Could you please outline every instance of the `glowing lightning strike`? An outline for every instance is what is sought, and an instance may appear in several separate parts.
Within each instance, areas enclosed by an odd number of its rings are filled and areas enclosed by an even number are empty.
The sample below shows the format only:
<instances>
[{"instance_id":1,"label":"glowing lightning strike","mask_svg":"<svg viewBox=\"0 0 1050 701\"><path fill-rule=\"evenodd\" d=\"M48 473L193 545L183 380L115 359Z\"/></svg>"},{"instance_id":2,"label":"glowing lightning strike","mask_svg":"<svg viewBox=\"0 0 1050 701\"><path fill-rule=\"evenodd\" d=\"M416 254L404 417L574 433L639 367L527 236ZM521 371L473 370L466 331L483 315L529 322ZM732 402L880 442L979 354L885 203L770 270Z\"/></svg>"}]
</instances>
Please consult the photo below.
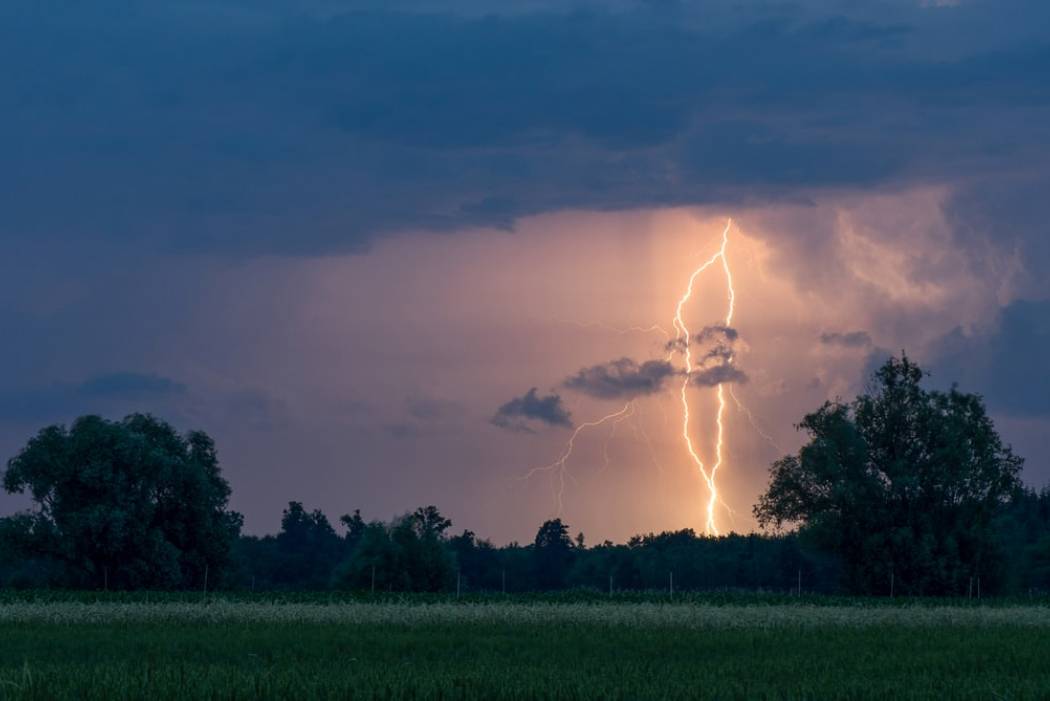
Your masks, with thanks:
<instances>
[{"instance_id":1,"label":"glowing lightning strike","mask_svg":"<svg viewBox=\"0 0 1050 701\"><path fill-rule=\"evenodd\" d=\"M672 323L675 334L669 344L668 363L672 362L676 351L681 351L684 357L684 377L680 390L680 398L683 410L682 435L689 455L708 487L705 530L710 535L720 535L714 515L717 505L725 507L732 517L733 511L720 499L716 481L717 473L724 463L725 421L726 400L724 383L717 384L717 399L715 460L708 470L693 443L690 433L690 410L688 390L695 371L691 349L692 336L683 315L686 306L692 297L695 284L700 275L717 262L721 262L727 285L728 307L724 322L724 327L731 327L735 309L735 293L732 274L727 258L728 236L733 222L730 218L725 225L719 250L692 272L683 295L678 301ZM525 480L540 472L554 473L557 477L555 493L558 517L562 513L566 474L574 480L566 465L574 452L576 439L584 430L612 422L612 429L603 446L604 470L609 466L608 441L615 436L618 424L634 416L635 410L633 401L628 401L622 409L596 420L583 423L574 429L561 456L550 464L533 468L519 478ZM599 327L622 334L659 332L671 339L671 335L659 326L618 328L599 323L571 322L583 327ZM634 422L636 430L641 430L652 455L652 447L647 435ZM742 410L746 410L729 387L730 395ZM730 351L724 362L731 365L735 358ZM754 426L754 419L747 413ZM654 464L659 465L653 456Z\"/></svg>"},{"instance_id":2,"label":"glowing lightning strike","mask_svg":"<svg viewBox=\"0 0 1050 701\"><path fill-rule=\"evenodd\" d=\"M632 402L627 402L621 410L596 420L583 423L575 428L567 443L565 450L557 460L548 465L532 468L519 479L526 480L539 472L549 472L556 471L558 488L556 493L557 505L557 516L561 516L563 508L563 497L567 468L566 464L573 452L575 445L575 441L581 432L588 428L593 428L625 416L633 407Z\"/></svg>"},{"instance_id":3,"label":"glowing lightning strike","mask_svg":"<svg viewBox=\"0 0 1050 701\"><path fill-rule=\"evenodd\" d=\"M703 272L720 259L726 276L729 298L729 306L724 325L729 326L733 318L735 299L731 273L726 256L728 236L733 221L729 218L722 233L722 242L719 251L697 268L690 277L685 292L678 302L673 321L673 327L677 334L668 356L668 362L672 359L676 347L681 347L684 353L685 373L680 392L680 397L683 409L682 435L688 452L708 487L709 497L706 509L706 533L715 535L719 534L715 520L715 508L719 501L717 486L715 480L716 473L723 463L724 424L723 419L725 404L723 384L718 385L719 408L716 419L717 426L716 459L709 473L695 448L689 433L690 413L687 390L694 371L690 347L691 334L683 319L683 309L692 296L695 281ZM727 362L732 362L731 355Z\"/></svg>"}]
</instances>

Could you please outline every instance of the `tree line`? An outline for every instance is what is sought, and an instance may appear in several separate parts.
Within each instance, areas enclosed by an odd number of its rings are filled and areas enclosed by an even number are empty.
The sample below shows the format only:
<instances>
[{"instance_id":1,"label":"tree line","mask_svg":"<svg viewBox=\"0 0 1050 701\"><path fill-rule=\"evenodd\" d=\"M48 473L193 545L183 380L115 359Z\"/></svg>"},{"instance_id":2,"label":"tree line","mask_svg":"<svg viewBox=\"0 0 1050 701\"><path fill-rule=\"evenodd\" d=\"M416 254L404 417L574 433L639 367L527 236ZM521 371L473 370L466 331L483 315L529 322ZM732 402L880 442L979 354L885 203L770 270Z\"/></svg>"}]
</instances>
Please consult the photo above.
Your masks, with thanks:
<instances>
[{"instance_id":1,"label":"tree line","mask_svg":"<svg viewBox=\"0 0 1050 701\"><path fill-rule=\"evenodd\" d=\"M905 356L891 359L873 375L868 391L849 403L829 402L799 422L808 439L799 451L772 464L769 484L754 511L765 532L708 537L686 530L639 535L620 545L607 541L592 545L558 518L542 523L531 543L498 546L468 530L457 532L433 504L386 521L366 521L357 510L331 522L325 514L291 501L283 513L279 533L260 537L242 534L243 517L227 508L231 489L221 474L214 443L201 431L183 435L157 417L136 414L115 422L92 415L39 431L7 465L2 482L8 492L29 494L34 508L0 519L0 586L96 589L155 589L350 590L388 592L604 590L750 590L897 595L972 595L975 585L989 595L1050 591L1050 489L1038 492L1020 485L1021 460L1000 440L977 395L924 389L922 371Z\"/></svg>"}]
</instances>

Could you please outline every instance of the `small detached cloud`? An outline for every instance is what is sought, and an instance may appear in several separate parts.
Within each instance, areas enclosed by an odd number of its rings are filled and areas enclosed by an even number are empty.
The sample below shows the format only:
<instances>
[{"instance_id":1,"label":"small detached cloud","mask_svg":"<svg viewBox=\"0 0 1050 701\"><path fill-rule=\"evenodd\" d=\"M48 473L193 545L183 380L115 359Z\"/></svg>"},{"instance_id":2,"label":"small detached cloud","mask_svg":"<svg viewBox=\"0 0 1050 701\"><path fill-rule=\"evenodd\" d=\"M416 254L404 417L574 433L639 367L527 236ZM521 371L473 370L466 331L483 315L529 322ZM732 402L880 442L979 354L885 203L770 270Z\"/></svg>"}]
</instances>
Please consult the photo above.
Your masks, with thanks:
<instances>
[{"instance_id":1,"label":"small detached cloud","mask_svg":"<svg viewBox=\"0 0 1050 701\"><path fill-rule=\"evenodd\" d=\"M745 384L748 380L746 373L737 367L726 362L699 369L692 374L691 383L696 386L705 387L711 387L723 384Z\"/></svg>"},{"instance_id":2,"label":"small detached cloud","mask_svg":"<svg viewBox=\"0 0 1050 701\"><path fill-rule=\"evenodd\" d=\"M515 397L498 408L490 421L495 426L509 430L523 432L535 432L530 424L537 423L549 426L571 428L573 424L570 413L564 406L560 396L556 393L540 397L537 393L537 388L533 387L520 397Z\"/></svg>"},{"instance_id":3,"label":"small detached cloud","mask_svg":"<svg viewBox=\"0 0 1050 701\"><path fill-rule=\"evenodd\" d=\"M739 332L734 328L724 325L712 325L706 327L694 336L694 341L707 349L698 353L699 357L698 368L692 372L690 381L694 386L711 387L723 384L742 384L748 381L748 375L733 363L736 343L739 339Z\"/></svg>"},{"instance_id":4,"label":"small detached cloud","mask_svg":"<svg viewBox=\"0 0 1050 701\"><path fill-rule=\"evenodd\" d=\"M632 398L656 393L662 390L666 379L677 373L668 361L652 360L639 364L629 358L625 357L606 363L584 368L564 381L563 386L597 398L607 399L618 398Z\"/></svg>"},{"instance_id":5,"label":"small detached cloud","mask_svg":"<svg viewBox=\"0 0 1050 701\"><path fill-rule=\"evenodd\" d=\"M849 332L824 332L819 336L820 341L823 345L847 348L870 348L874 345L871 337L867 332L858 330Z\"/></svg>"},{"instance_id":6,"label":"small detached cloud","mask_svg":"<svg viewBox=\"0 0 1050 701\"><path fill-rule=\"evenodd\" d=\"M735 328L718 324L705 327L691 337L690 343L705 345L713 343L718 347L732 347L739 338L739 332ZM685 339L680 338L669 341L665 344L665 350L683 352L686 346Z\"/></svg>"},{"instance_id":7,"label":"small detached cloud","mask_svg":"<svg viewBox=\"0 0 1050 701\"><path fill-rule=\"evenodd\" d=\"M699 343L705 343L711 341L723 341L732 344L739 338L739 332L735 328L724 325L712 325L704 328L699 333L695 335L695 340Z\"/></svg>"}]
</instances>

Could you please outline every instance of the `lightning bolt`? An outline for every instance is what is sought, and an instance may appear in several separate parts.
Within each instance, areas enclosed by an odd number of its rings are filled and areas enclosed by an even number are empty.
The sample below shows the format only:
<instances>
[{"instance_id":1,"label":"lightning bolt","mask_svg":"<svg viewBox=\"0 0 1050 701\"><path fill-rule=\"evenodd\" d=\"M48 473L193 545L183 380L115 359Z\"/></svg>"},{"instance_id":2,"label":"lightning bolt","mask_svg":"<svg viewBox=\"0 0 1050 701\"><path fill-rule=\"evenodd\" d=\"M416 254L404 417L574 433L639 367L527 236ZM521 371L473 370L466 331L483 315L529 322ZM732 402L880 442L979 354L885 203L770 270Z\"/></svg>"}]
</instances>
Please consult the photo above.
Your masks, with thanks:
<instances>
[{"instance_id":1,"label":"lightning bolt","mask_svg":"<svg viewBox=\"0 0 1050 701\"><path fill-rule=\"evenodd\" d=\"M735 292L732 281L732 276L726 255L728 236L732 223L729 218L723 231L720 250L693 271L683 294L677 304L672 324L676 332L675 342L669 351L668 362L672 361L675 350L680 348L684 356L684 377L680 390L680 398L683 410L682 435L688 454L707 485L709 496L707 504L705 529L708 534L719 535L715 517L715 508L720 503L720 499L715 478L724 461L723 447L725 440L724 412L726 403L722 383L717 386L718 408L716 419L716 458L709 472L694 446L690 433L690 408L687 391L694 372L691 350L691 333L683 317L683 311L693 294L693 288L698 277L715 263L721 261L728 288L728 309L725 319L725 326L731 325L735 307ZM731 355L727 362L734 360Z\"/></svg>"},{"instance_id":2,"label":"lightning bolt","mask_svg":"<svg viewBox=\"0 0 1050 701\"><path fill-rule=\"evenodd\" d=\"M568 323L583 328L596 328L611 332L620 335L626 335L632 333L645 334L654 333L658 333L662 335L667 339L671 339L671 334L664 328L657 324L654 324L647 327L637 326L619 327L601 322L564 321L563 323Z\"/></svg>"},{"instance_id":3,"label":"lightning bolt","mask_svg":"<svg viewBox=\"0 0 1050 701\"><path fill-rule=\"evenodd\" d=\"M681 352L684 360L683 380L679 392L682 409L681 433L690 459L699 472L709 490L706 509L705 532L710 535L720 535L716 520L716 508L720 505L727 509L732 518L733 512L720 497L716 481L717 474L725 463L726 428L725 424L726 390L723 382L717 385L717 398L715 458L709 470L693 443L691 432L691 416L688 390L695 371L691 347L692 335L684 316L685 309L692 298L697 279L716 263L720 263L726 280L728 305L723 325L731 327L735 310L735 292L732 273L727 256L727 251L732 220L728 219L722 232L719 250L695 269L690 276L684 292L677 303L672 321L674 335L668 343L668 363L673 362L676 352ZM568 462L574 453L576 440L584 431L612 422L612 429L603 446L604 470L609 467L608 443L615 435L619 423L635 416L634 401L629 401L620 410L581 424L574 429L561 455L553 463L533 468L519 478L525 480L541 472L553 474L558 516L562 514L565 478L575 479L568 468ZM570 322L582 327L599 327L619 334L634 333L661 333L670 340L673 336L660 326L618 328L598 322ZM635 417L634 428L642 433L654 463L659 468L648 435L639 427ZM740 409L748 414L753 426L758 430L751 413L739 402L730 385L729 394ZM735 359L731 352L724 361L731 365Z\"/></svg>"},{"instance_id":4,"label":"lightning bolt","mask_svg":"<svg viewBox=\"0 0 1050 701\"><path fill-rule=\"evenodd\" d=\"M570 437L563 452L559 458L550 464L533 468L523 475L520 479L526 480L541 472L548 472L556 476L557 489L556 490L557 516L561 516L563 509L563 499L566 475L573 478L567 467L567 463L573 453L577 437L584 431L630 415L628 412L633 409L633 402L627 402L622 409L596 420L583 423L576 427Z\"/></svg>"},{"instance_id":5,"label":"lightning bolt","mask_svg":"<svg viewBox=\"0 0 1050 701\"><path fill-rule=\"evenodd\" d=\"M785 452L773 437L762 428L749 408L742 403L737 397L731 385L729 392L737 407L748 419L752 427L757 433L775 449L781 453Z\"/></svg>"},{"instance_id":6,"label":"lightning bolt","mask_svg":"<svg viewBox=\"0 0 1050 701\"><path fill-rule=\"evenodd\" d=\"M649 434L638 420L638 416L634 416L633 421L633 428L636 434L641 436L644 442L647 447L650 459L660 474L664 472L662 464L657 458Z\"/></svg>"},{"instance_id":7,"label":"lightning bolt","mask_svg":"<svg viewBox=\"0 0 1050 701\"><path fill-rule=\"evenodd\" d=\"M635 415L636 408L634 404L630 402L630 411L612 420L612 427L603 445L603 466L600 471L606 472L611 464L611 459L609 455L609 443L616 435L619 424Z\"/></svg>"}]
</instances>

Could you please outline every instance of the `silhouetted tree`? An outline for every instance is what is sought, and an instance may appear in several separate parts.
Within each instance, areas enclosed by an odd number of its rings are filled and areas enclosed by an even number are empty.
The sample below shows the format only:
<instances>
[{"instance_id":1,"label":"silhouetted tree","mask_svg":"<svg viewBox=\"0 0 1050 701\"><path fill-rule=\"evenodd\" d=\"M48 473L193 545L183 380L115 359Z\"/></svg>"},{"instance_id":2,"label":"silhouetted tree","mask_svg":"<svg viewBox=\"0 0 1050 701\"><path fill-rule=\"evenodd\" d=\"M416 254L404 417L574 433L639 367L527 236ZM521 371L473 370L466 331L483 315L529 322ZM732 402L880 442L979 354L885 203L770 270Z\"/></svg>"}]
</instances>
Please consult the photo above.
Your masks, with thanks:
<instances>
[{"instance_id":1,"label":"silhouetted tree","mask_svg":"<svg viewBox=\"0 0 1050 701\"><path fill-rule=\"evenodd\" d=\"M472 589L497 590L502 587L502 571L499 560L499 552L490 541L477 538L472 531L464 530L462 534L449 538L448 545L455 557L456 564L464 580L464 585Z\"/></svg>"},{"instance_id":2,"label":"silhouetted tree","mask_svg":"<svg viewBox=\"0 0 1050 701\"><path fill-rule=\"evenodd\" d=\"M565 584L566 576L573 559L573 543L569 536L568 527L557 518L543 523L539 529L535 538L533 553L536 582L541 589L561 588Z\"/></svg>"},{"instance_id":3,"label":"silhouetted tree","mask_svg":"<svg viewBox=\"0 0 1050 701\"><path fill-rule=\"evenodd\" d=\"M359 589L372 586L373 576L377 590L436 592L449 589L454 577L454 557L447 543L444 533L452 525L450 520L442 516L435 506L427 506L394 520L390 525L375 522L364 527L351 555L338 569L335 578L336 586Z\"/></svg>"},{"instance_id":4,"label":"silhouetted tree","mask_svg":"<svg viewBox=\"0 0 1050 701\"><path fill-rule=\"evenodd\" d=\"M988 586L999 571L991 521L1017 487L1022 460L1003 445L979 397L952 389L946 393L921 388L922 370L905 356L888 360L873 376L870 391L849 404L829 403L804 418L800 426L811 438L796 455L785 456L772 465L769 486L754 510L763 527L796 524L821 547L842 557L848 588L857 592L886 594L893 576L896 592L918 594L960 593L967 588L970 576L984 576Z\"/></svg>"},{"instance_id":5,"label":"silhouetted tree","mask_svg":"<svg viewBox=\"0 0 1050 701\"><path fill-rule=\"evenodd\" d=\"M168 424L149 415L133 414L120 421L109 421L96 416L82 416L68 429L58 425L42 429L9 463L2 480L6 491L31 494L34 510L5 519L1 531L8 551L16 552L27 563L50 563L42 568L61 583L90 588L200 587L207 569L212 586L219 584L241 525L241 516L226 509L231 489L221 475L213 441L201 431L181 436Z\"/></svg>"},{"instance_id":6,"label":"silhouetted tree","mask_svg":"<svg viewBox=\"0 0 1050 701\"><path fill-rule=\"evenodd\" d=\"M397 553L386 525L378 520L364 525L348 559L337 568L334 579L335 585L344 589L369 590L374 586L377 591L388 591L400 587L403 581L398 575L398 562Z\"/></svg>"},{"instance_id":7,"label":"silhouetted tree","mask_svg":"<svg viewBox=\"0 0 1050 701\"><path fill-rule=\"evenodd\" d=\"M345 537L346 543L351 550L360 540L363 535L367 525L363 518L361 517L360 510L356 509L352 515L344 515L339 519L347 530Z\"/></svg>"},{"instance_id":8,"label":"silhouetted tree","mask_svg":"<svg viewBox=\"0 0 1050 701\"><path fill-rule=\"evenodd\" d=\"M343 551L343 543L324 514L319 509L308 513L301 503L292 501L283 512L280 531L276 537L277 557L274 563L276 569L269 576L277 587L289 587L311 589L320 589L328 586L333 570Z\"/></svg>"}]
</instances>

